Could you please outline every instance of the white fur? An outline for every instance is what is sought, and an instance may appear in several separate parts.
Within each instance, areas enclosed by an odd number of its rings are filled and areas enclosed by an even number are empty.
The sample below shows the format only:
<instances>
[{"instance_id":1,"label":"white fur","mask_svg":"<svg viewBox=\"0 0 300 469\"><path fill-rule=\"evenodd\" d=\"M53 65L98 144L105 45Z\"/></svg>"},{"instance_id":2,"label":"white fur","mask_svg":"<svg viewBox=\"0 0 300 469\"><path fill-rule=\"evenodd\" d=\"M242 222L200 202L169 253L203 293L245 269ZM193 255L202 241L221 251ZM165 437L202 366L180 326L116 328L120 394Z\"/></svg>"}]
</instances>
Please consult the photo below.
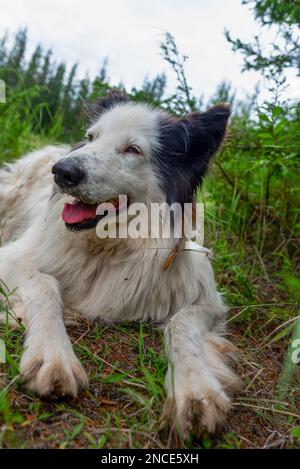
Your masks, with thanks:
<instances>
[{"instance_id":1,"label":"white fur","mask_svg":"<svg viewBox=\"0 0 300 469\"><path fill-rule=\"evenodd\" d=\"M11 291L16 290L11 299L16 315L21 318L26 326L25 350L22 357L20 367L23 378L31 389L42 395L54 392L76 395L79 388L87 384L86 374L74 353L64 325L63 312L69 310L91 319L98 317L108 321L153 321L165 325L166 349L169 362L166 384L168 400L175 409L176 423L183 436L187 435L196 414L198 424L213 432L217 423L223 421L230 406L230 394L238 382L226 363L232 349L227 341L223 339L226 309L216 289L213 271L207 253L194 244L188 243L188 250L179 253L168 269L163 265L175 246L173 239L100 240L94 231L74 233L67 230L61 218L63 204L73 199L70 195L63 194L53 182L50 168L62 157L79 161L88 173L88 178L72 195L91 202L105 201L121 193L130 195L131 199L148 204L163 201L164 197L149 162L151 148L158 145L157 112L142 106L134 106L127 104L106 113L91 128L96 140L69 154L66 147L50 147L24 157L14 164L0 170L0 222L4 240L18 238L0 248L0 277ZM123 155L120 148L129 142L137 144L143 149L143 156ZM181 240L180 248L185 248L185 241Z\"/></svg>"}]
</instances>

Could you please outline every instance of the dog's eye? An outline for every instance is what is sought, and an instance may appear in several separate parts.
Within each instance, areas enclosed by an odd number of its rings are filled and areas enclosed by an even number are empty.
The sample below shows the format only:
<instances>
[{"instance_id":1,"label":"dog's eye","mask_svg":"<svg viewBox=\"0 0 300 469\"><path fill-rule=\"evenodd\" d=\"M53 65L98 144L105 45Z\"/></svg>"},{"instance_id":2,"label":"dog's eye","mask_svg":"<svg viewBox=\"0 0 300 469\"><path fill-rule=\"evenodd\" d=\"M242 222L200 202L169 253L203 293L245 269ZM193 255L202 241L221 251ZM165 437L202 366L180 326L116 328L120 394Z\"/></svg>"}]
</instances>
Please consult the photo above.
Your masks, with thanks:
<instances>
[{"instance_id":1,"label":"dog's eye","mask_svg":"<svg viewBox=\"0 0 300 469\"><path fill-rule=\"evenodd\" d=\"M128 153L132 154L141 155L142 153L141 149L136 145L131 145L127 147L123 150L123 153Z\"/></svg>"},{"instance_id":2,"label":"dog's eye","mask_svg":"<svg viewBox=\"0 0 300 469\"><path fill-rule=\"evenodd\" d=\"M94 135L92 133L88 133L87 136L88 141L91 142L94 140Z\"/></svg>"}]
</instances>

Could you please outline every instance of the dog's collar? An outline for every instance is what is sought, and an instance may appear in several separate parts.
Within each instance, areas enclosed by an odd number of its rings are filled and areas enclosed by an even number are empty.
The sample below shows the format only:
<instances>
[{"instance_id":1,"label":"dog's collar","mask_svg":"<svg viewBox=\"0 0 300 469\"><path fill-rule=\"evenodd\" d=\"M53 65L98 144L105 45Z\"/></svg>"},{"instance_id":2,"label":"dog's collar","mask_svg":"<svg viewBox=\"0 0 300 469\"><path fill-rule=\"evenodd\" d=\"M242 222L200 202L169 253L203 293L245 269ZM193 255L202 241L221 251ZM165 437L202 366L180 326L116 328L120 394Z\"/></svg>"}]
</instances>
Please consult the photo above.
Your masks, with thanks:
<instances>
[{"instance_id":1,"label":"dog's collar","mask_svg":"<svg viewBox=\"0 0 300 469\"><path fill-rule=\"evenodd\" d=\"M179 251L179 245L176 245L171 251L170 253L164 262L163 266L163 270L165 271L169 269L171 266L175 258L176 258Z\"/></svg>"},{"instance_id":2,"label":"dog's collar","mask_svg":"<svg viewBox=\"0 0 300 469\"><path fill-rule=\"evenodd\" d=\"M177 245L173 248L163 264L163 270L165 271L169 269L173 263L179 252L187 251L191 251L200 252L206 254L210 259L212 256L212 252L211 250L200 245L196 245L195 243L191 243L190 241L186 241L185 248L180 250L179 245Z\"/></svg>"}]
</instances>

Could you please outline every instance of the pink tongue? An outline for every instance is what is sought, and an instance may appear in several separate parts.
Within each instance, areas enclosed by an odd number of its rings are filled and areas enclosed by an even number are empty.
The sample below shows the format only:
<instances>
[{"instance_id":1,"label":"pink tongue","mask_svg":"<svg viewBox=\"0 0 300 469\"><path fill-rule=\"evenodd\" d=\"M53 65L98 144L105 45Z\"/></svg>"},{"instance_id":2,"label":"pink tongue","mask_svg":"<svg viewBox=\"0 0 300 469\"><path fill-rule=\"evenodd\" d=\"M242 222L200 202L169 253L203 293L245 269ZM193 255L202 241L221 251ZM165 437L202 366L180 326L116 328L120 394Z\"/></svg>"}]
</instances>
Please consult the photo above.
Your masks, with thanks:
<instances>
[{"instance_id":1,"label":"pink tongue","mask_svg":"<svg viewBox=\"0 0 300 469\"><path fill-rule=\"evenodd\" d=\"M65 223L72 224L79 223L89 219L95 218L96 214L97 206L93 205L86 204L78 201L72 204L65 204L62 214L62 218Z\"/></svg>"}]
</instances>

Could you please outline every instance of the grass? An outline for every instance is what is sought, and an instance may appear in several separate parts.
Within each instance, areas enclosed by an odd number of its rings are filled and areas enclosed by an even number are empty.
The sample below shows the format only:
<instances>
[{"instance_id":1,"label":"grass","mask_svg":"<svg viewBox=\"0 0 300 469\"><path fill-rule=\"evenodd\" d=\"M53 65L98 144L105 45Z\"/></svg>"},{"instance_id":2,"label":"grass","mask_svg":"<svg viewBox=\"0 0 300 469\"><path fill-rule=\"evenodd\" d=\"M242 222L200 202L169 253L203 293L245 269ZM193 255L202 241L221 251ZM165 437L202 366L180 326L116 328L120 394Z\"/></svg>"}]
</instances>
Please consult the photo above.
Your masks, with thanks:
<instances>
[{"instance_id":1,"label":"grass","mask_svg":"<svg viewBox=\"0 0 300 469\"><path fill-rule=\"evenodd\" d=\"M10 331L7 346L11 363L1 366L1 381L5 387L0 396L0 412L1 416L0 441L1 447L18 448L99 448L107 447L130 448L163 448L176 447L178 443L170 432L167 423L160 420L164 399L164 377L166 366L163 350L161 332L149 326L127 325L109 326L98 323L91 325L83 323L69 330L76 352L88 371L90 380L90 387L76 399L62 398L58 400L39 399L31 393L26 392L17 379L17 364L21 350L22 331ZM212 436L205 433L186 442L185 448L297 447L299 443L300 412L296 402L298 389L295 382L291 385L287 394L280 400L276 397L276 384L279 380L287 343L283 338L265 343L266 332L271 333L274 326L269 320L272 307L252 307L252 328L258 330L257 335L244 328L244 320L234 318L230 327L232 339L241 349L239 372L246 384L243 393L234 400L233 408L225 427Z\"/></svg>"}]
</instances>

